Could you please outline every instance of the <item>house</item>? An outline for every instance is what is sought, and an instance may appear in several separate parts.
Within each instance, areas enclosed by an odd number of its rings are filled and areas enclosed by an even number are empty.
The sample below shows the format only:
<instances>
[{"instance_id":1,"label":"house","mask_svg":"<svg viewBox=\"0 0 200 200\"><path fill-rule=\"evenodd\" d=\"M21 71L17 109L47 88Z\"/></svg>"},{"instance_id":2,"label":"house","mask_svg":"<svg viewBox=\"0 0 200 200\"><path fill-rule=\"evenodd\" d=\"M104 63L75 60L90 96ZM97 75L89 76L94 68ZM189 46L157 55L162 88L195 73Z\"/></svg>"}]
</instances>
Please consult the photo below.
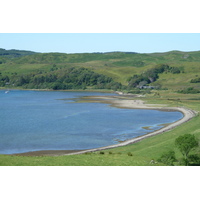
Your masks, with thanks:
<instances>
[{"instance_id":1,"label":"house","mask_svg":"<svg viewBox=\"0 0 200 200\"><path fill-rule=\"evenodd\" d=\"M158 87L156 86L148 86L142 85L144 86L137 86L137 88L142 89L156 89Z\"/></svg>"}]
</instances>

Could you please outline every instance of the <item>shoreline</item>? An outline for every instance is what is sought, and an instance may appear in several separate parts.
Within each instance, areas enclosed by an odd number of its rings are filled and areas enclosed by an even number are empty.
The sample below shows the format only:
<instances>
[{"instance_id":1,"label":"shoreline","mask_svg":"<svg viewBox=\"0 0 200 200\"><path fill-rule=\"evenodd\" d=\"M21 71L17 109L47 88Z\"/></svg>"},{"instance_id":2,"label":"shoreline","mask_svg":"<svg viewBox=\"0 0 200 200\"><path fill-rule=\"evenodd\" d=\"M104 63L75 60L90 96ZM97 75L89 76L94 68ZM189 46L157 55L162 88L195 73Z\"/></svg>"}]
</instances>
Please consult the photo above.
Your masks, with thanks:
<instances>
[{"instance_id":1,"label":"shoreline","mask_svg":"<svg viewBox=\"0 0 200 200\"><path fill-rule=\"evenodd\" d=\"M12 154L10 155L25 156L51 156L72 155L81 154L98 151L115 148L117 147L124 146L138 142L146 138L160 134L169 131L182 124L190 120L197 115L197 112L186 108L180 107L165 107L165 105L147 104L143 103L145 102L141 100L124 99L125 95L121 95L119 96L106 97L100 96L90 97L84 98L86 102L96 102L109 104L111 106L119 108L136 109L149 109L153 110L170 111L178 111L182 113L183 117L179 120L175 122L169 124L157 130L138 137L134 138L115 144L98 148L89 149L83 150L45 150L28 152L22 153Z\"/></svg>"},{"instance_id":2,"label":"shoreline","mask_svg":"<svg viewBox=\"0 0 200 200\"><path fill-rule=\"evenodd\" d=\"M108 90L104 89L84 89L86 90L80 89L71 89L61 90L45 89L32 89L16 88L6 88L0 87L0 91L7 90L15 90L30 91L46 91L55 92L53 91L57 92L56 91L60 92L64 91L62 92L92 92L107 93L114 93L118 94L119 93L111 90L106 89Z\"/></svg>"}]
</instances>

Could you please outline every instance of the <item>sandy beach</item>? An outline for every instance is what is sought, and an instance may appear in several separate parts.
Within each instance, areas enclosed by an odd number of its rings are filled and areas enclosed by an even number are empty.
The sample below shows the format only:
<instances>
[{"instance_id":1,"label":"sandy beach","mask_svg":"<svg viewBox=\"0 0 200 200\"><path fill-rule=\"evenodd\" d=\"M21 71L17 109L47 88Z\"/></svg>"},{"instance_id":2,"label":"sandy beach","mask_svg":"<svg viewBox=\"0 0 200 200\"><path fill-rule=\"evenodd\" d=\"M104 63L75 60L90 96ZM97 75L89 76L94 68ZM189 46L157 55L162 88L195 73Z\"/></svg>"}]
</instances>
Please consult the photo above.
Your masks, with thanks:
<instances>
[{"instance_id":1,"label":"sandy beach","mask_svg":"<svg viewBox=\"0 0 200 200\"><path fill-rule=\"evenodd\" d=\"M89 152L93 152L108 149L114 148L131 144L138 142L148 137L163 133L172 129L188 121L198 114L194 111L186 108L180 107L166 107L166 105L160 105L162 104L157 105L153 104L145 104L144 101L136 99L127 99L125 96L121 95L119 96L110 96L112 97L104 96L106 97L100 96L96 96L94 97L84 98L85 103L86 102L94 102L110 104L110 106L119 107L117 108L138 109L153 109L167 111L178 111L183 113L183 118L160 129L142 136L137 137L129 140L123 141L117 144L106 146L104 147L85 150L54 150L42 151L28 152L19 154L15 154L15 155L28 156L51 156L70 155L81 154ZM84 99L79 100L82 102L83 100Z\"/></svg>"}]
</instances>

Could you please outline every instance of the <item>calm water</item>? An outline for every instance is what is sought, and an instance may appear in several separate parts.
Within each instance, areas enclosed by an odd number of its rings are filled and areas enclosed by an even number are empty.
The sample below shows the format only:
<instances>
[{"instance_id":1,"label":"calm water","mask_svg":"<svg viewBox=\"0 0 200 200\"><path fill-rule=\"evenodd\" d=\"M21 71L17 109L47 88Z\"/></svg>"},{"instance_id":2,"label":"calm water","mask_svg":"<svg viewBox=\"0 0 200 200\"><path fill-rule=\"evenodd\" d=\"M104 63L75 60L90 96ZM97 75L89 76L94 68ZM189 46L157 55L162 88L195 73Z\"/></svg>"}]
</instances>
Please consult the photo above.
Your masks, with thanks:
<instances>
[{"instance_id":1,"label":"calm water","mask_svg":"<svg viewBox=\"0 0 200 200\"><path fill-rule=\"evenodd\" d=\"M107 104L95 103L76 103L72 100L61 100L68 98L77 98L82 96L111 95L117 95L115 94L111 94L88 92L72 92L50 91L29 91L13 90L6 94L3 90L0 93L0 154L8 154L42 150L71 150L96 148L113 144L118 143L118 141L133 138L158 129L161 128L161 124L174 122L183 117L182 113L178 112L167 112L152 110L126 109L122 109L111 107ZM151 126L151 131L143 129L142 127Z\"/></svg>"}]
</instances>

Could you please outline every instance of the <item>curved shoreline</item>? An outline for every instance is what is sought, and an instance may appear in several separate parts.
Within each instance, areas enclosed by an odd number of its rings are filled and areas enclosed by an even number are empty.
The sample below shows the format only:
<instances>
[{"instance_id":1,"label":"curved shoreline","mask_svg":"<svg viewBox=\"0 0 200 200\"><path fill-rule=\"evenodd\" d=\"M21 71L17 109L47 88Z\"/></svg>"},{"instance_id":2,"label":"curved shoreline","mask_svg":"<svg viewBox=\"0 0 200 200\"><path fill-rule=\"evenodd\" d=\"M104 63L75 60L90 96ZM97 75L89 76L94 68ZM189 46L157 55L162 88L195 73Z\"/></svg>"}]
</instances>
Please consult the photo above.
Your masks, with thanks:
<instances>
[{"instance_id":1,"label":"curved shoreline","mask_svg":"<svg viewBox=\"0 0 200 200\"><path fill-rule=\"evenodd\" d=\"M195 117L197 113L195 111L188 109L179 107L175 108L177 107L155 107L149 108L151 107L143 108L145 107L139 108L139 107L136 109L153 109L167 111L178 111L183 113L183 118L160 129L135 138L124 141L120 143L103 147L86 150L80 151L82 152L77 152L65 154L63 155L71 155L80 154L97 151L103 150L110 149L118 147L124 146L138 142L146 138L163 133L173 129L174 128L190 120L194 117Z\"/></svg>"},{"instance_id":2,"label":"curved shoreline","mask_svg":"<svg viewBox=\"0 0 200 200\"><path fill-rule=\"evenodd\" d=\"M197 112L194 111L186 108L180 107L157 107L156 105L152 104L146 104L141 100L134 100L120 99L113 96L114 97L94 97L94 98L91 102L98 102L110 104L112 106L120 108L137 109L152 109L166 111L178 111L183 113L183 118L177 121L159 129L159 130L154 131L138 137L121 142L120 143L102 147L84 150L51 150L37 151L14 154L11 155L30 156L51 156L70 155L83 154L85 153L99 151L124 146L138 142L146 138L166 132L188 121L197 115ZM90 100L92 99L91 97Z\"/></svg>"}]
</instances>

